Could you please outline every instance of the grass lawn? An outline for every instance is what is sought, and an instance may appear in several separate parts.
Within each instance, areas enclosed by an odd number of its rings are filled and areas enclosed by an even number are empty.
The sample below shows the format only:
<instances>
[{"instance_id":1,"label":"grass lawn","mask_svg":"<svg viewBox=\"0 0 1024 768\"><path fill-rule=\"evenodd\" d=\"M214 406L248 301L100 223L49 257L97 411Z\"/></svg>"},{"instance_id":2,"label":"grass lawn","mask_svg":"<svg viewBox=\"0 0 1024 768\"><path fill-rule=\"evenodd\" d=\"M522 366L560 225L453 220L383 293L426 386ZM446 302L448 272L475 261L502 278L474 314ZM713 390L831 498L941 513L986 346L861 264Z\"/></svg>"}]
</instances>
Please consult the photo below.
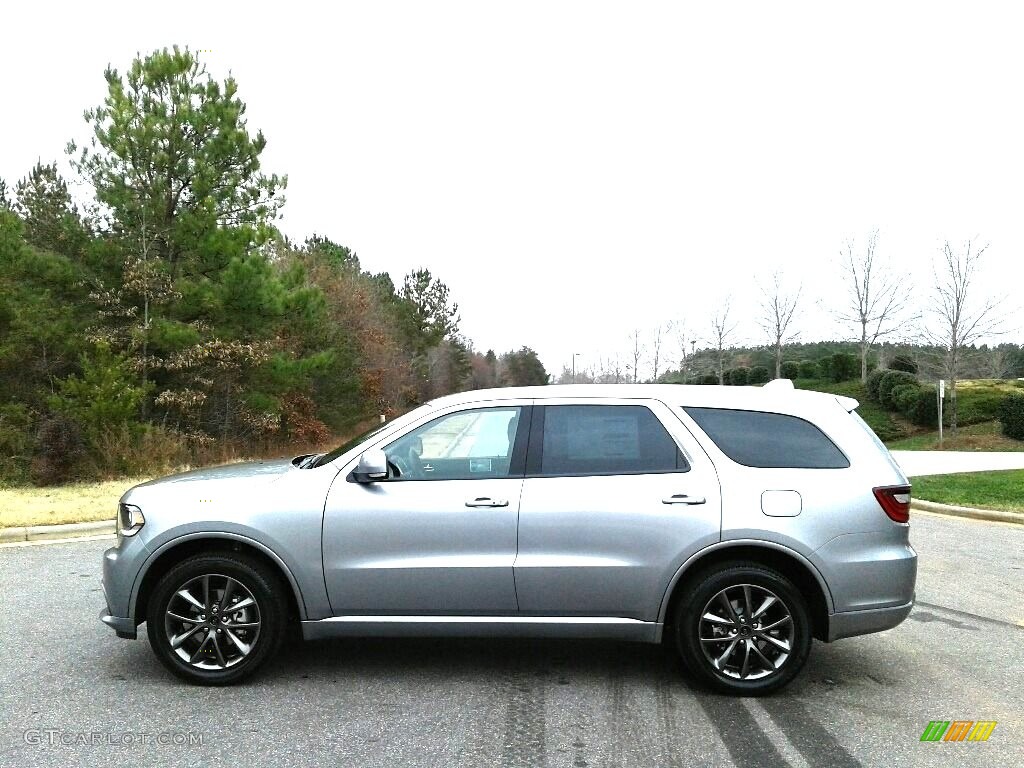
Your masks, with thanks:
<instances>
[{"instance_id":1,"label":"grass lawn","mask_svg":"<svg viewBox=\"0 0 1024 768\"><path fill-rule=\"evenodd\" d=\"M999 422L991 421L959 428L957 437L953 438L949 429L945 429L941 450L978 451L1024 451L1024 442L1007 437L1002 434ZM914 435L906 438L887 442L887 447L891 450L940 450L937 429Z\"/></svg>"},{"instance_id":2,"label":"grass lawn","mask_svg":"<svg viewBox=\"0 0 1024 768\"><path fill-rule=\"evenodd\" d=\"M1012 511L1024 513L1024 470L997 471L927 476L912 478L913 497L924 500L955 505Z\"/></svg>"},{"instance_id":3,"label":"grass lawn","mask_svg":"<svg viewBox=\"0 0 1024 768\"><path fill-rule=\"evenodd\" d=\"M109 520L114 519L118 500L125 490L146 478L137 478L40 488L34 487L0 488L0 527L9 527Z\"/></svg>"}]
</instances>

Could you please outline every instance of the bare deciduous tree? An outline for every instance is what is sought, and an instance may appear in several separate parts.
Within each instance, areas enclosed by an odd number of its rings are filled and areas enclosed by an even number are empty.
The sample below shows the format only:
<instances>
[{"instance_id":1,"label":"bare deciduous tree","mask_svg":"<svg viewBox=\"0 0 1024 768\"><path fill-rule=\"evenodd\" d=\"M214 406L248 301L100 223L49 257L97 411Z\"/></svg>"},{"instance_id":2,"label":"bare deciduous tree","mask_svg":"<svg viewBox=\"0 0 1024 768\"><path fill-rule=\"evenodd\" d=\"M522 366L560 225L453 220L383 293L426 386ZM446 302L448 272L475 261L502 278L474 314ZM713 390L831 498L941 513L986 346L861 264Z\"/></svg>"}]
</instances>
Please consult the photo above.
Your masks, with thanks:
<instances>
[{"instance_id":1,"label":"bare deciduous tree","mask_svg":"<svg viewBox=\"0 0 1024 768\"><path fill-rule=\"evenodd\" d=\"M853 239L849 239L840 253L849 295L848 307L836 313L837 319L854 329L859 336L862 384L867 381L868 356L875 344L880 340L892 334L912 318L903 318L911 292L905 289L906 282L898 278L884 262L875 261L879 233L875 230L868 237L863 249L858 252Z\"/></svg>"},{"instance_id":2,"label":"bare deciduous tree","mask_svg":"<svg viewBox=\"0 0 1024 768\"><path fill-rule=\"evenodd\" d=\"M760 286L762 294L760 324L767 335L775 355L775 378L781 378L782 353L784 345L795 340L797 334L789 331L799 300L802 286L798 286L795 292L790 293L785 290L779 272L772 274L772 283L767 286Z\"/></svg>"},{"instance_id":3,"label":"bare deciduous tree","mask_svg":"<svg viewBox=\"0 0 1024 768\"><path fill-rule=\"evenodd\" d=\"M925 338L930 344L943 350L941 363L944 376L949 379L950 425L953 436L957 434L957 408L956 385L964 357L965 349L984 337L997 333L1002 319L997 315L999 299L989 297L981 302L975 301L971 293L972 284L977 274L979 263L987 248L968 240L960 250L946 241L938 264L933 268L935 280L928 322L923 330Z\"/></svg>"},{"instance_id":4,"label":"bare deciduous tree","mask_svg":"<svg viewBox=\"0 0 1024 768\"><path fill-rule=\"evenodd\" d=\"M652 381L656 382L659 376L661 359L661 350L666 330L664 325L659 324L652 332L651 345L651 355Z\"/></svg>"},{"instance_id":5,"label":"bare deciduous tree","mask_svg":"<svg viewBox=\"0 0 1024 768\"><path fill-rule=\"evenodd\" d=\"M724 301L720 303L716 313L711 317L711 325L712 331L711 340L717 352L717 361L719 385L724 385L724 369L725 351L731 344L736 325L729 317L731 305L731 297L727 297Z\"/></svg>"},{"instance_id":6,"label":"bare deciduous tree","mask_svg":"<svg viewBox=\"0 0 1024 768\"><path fill-rule=\"evenodd\" d=\"M641 336L640 331L637 329L630 335L631 347L630 353L633 359L632 369L632 382L637 383L640 361L644 353L645 349L640 340Z\"/></svg>"}]
</instances>

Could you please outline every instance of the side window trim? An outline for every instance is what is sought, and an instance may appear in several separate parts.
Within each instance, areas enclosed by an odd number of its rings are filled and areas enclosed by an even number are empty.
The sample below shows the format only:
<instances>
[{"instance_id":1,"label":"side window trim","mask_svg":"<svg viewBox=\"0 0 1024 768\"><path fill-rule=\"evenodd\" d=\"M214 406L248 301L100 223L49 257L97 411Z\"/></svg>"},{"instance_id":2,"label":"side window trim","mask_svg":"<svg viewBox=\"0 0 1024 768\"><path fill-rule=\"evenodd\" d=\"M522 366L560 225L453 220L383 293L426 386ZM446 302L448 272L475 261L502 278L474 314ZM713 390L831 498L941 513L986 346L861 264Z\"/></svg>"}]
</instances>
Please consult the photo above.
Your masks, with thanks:
<instances>
[{"instance_id":1,"label":"side window trim","mask_svg":"<svg viewBox=\"0 0 1024 768\"><path fill-rule=\"evenodd\" d=\"M579 402L560 402L547 405L536 404L532 409L533 413L530 425L529 445L526 458L525 478L576 477L628 475L632 476L656 474L683 474L692 471L692 462L673 433L665 424L655 409L645 402L605 402L597 400ZM573 473L542 473L545 414L546 408L572 405L601 405L611 407L631 405L646 408L657 424L675 447L677 462L681 461L683 466L668 470L607 471L606 472L592 471Z\"/></svg>"}]
</instances>

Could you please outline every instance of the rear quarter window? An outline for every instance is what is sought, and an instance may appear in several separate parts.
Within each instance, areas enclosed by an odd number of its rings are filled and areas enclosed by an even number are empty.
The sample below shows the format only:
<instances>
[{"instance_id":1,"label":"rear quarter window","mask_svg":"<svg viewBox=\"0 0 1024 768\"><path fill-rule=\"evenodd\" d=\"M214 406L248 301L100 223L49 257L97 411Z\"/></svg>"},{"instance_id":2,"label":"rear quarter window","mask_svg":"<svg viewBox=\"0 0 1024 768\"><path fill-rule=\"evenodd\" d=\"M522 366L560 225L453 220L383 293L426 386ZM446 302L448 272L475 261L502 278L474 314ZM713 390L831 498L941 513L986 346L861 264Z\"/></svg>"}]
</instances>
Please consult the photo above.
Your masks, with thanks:
<instances>
[{"instance_id":1,"label":"rear quarter window","mask_svg":"<svg viewBox=\"0 0 1024 768\"><path fill-rule=\"evenodd\" d=\"M729 459L746 466L764 468L846 468L850 466L849 461L832 440L813 424L801 418L789 415L756 411L693 407L683 407L685 411Z\"/></svg>"}]
</instances>

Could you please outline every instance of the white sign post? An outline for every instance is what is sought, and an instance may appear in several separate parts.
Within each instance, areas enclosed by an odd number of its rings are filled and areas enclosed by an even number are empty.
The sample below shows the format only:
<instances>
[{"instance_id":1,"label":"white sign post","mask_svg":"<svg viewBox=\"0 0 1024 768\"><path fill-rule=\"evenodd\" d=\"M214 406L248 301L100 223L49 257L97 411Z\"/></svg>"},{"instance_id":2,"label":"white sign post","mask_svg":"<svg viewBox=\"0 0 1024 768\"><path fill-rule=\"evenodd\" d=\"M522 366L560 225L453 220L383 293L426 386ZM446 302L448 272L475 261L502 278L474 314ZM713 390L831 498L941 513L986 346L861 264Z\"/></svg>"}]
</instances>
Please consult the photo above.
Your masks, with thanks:
<instances>
[{"instance_id":1,"label":"white sign post","mask_svg":"<svg viewBox=\"0 0 1024 768\"><path fill-rule=\"evenodd\" d=\"M939 439L940 449L943 441L943 404L945 393L945 384L944 379L940 379L938 391L938 419Z\"/></svg>"}]
</instances>

